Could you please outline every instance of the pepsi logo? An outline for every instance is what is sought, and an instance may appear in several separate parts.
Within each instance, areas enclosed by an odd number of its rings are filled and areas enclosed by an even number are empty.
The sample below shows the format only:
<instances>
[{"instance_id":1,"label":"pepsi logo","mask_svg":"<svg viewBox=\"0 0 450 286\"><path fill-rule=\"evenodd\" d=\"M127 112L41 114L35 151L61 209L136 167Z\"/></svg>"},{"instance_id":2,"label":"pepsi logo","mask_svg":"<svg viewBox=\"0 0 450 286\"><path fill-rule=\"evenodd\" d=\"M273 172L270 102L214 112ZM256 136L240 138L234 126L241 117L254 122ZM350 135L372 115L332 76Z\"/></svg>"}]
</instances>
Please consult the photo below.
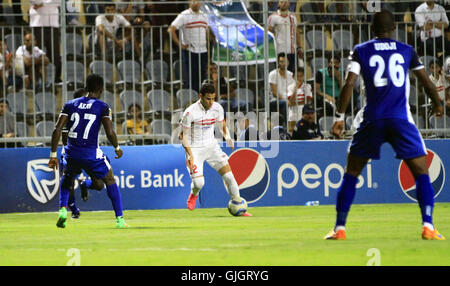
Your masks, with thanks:
<instances>
[{"instance_id":1,"label":"pepsi logo","mask_svg":"<svg viewBox=\"0 0 450 286\"><path fill-rule=\"evenodd\" d=\"M445 172L444 165L442 161L438 155L433 151L428 149L426 159L430 180L434 190L434 197L436 198L442 190L444 186L445 182ZM415 180L409 168L406 163L402 160L400 164L398 173L399 183L403 192L404 192L407 197L414 201L417 201L417 194Z\"/></svg>"},{"instance_id":2,"label":"pepsi logo","mask_svg":"<svg viewBox=\"0 0 450 286\"><path fill-rule=\"evenodd\" d=\"M237 150L231 154L228 161L240 190L240 194L249 204L257 201L263 197L268 188L270 180L270 174L268 165L264 157L260 153L248 148L244 148Z\"/></svg>"}]
</instances>

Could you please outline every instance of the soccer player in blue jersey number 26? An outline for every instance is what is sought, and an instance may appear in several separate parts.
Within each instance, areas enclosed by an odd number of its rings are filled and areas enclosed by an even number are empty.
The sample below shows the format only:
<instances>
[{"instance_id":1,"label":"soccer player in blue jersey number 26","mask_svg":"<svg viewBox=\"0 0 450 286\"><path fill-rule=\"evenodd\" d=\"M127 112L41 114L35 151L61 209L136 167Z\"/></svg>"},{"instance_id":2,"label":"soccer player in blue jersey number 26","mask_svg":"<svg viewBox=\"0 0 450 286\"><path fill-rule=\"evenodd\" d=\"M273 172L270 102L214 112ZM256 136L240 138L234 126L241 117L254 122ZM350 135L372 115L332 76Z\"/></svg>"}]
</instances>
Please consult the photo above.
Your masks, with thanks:
<instances>
[{"instance_id":1,"label":"soccer player in blue jersey number 26","mask_svg":"<svg viewBox=\"0 0 450 286\"><path fill-rule=\"evenodd\" d=\"M64 148L65 152L66 165L61 180L59 202L59 215L57 223L57 227L63 228L66 226L69 191L75 176L85 170L92 180L91 188L101 190L106 183L107 194L111 201L116 215L116 228L124 228L128 227L123 218L121 194L115 181L109 159L98 146L98 136L101 126L104 126L106 135L111 144L115 147L116 159L122 157L123 153L118 144L117 137L112 125L111 114L111 110L108 105L99 99L103 90L103 78L97 74L92 74L87 77L85 90L87 95L69 101L65 104L56 124L52 135L50 159L48 165L51 169L58 166L58 161L56 152L62 130L66 125L69 130L67 144Z\"/></svg>"},{"instance_id":2,"label":"soccer player in blue jersey number 26","mask_svg":"<svg viewBox=\"0 0 450 286\"><path fill-rule=\"evenodd\" d=\"M415 125L410 111L408 102L410 85L409 80L408 70L412 70L424 88L426 93L432 100L434 115L441 116L443 112L435 86L429 79L423 65L419 60L413 47L390 38L395 28L393 14L385 9L374 14L372 26L375 35L374 39L355 46L351 56L351 60L345 84L340 92L339 103L335 121L332 128L332 132L336 137L341 137L344 126L344 113L351 98L353 87L359 75L363 78L366 88L366 104L362 111L362 119L349 145L346 171L341 185L338 191L336 207L337 215L335 226L325 237L325 239L342 240L346 237L345 226L348 213L355 195L355 189L359 176L369 159L379 159L381 145L385 142L390 143L396 153L396 157L405 161L414 176L417 190L417 199L420 207L422 218L422 238L428 240L442 240L446 239L433 227L432 216L434 204L434 192L429 178L426 160L426 148L421 135Z\"/></svg>"}]
</instances>

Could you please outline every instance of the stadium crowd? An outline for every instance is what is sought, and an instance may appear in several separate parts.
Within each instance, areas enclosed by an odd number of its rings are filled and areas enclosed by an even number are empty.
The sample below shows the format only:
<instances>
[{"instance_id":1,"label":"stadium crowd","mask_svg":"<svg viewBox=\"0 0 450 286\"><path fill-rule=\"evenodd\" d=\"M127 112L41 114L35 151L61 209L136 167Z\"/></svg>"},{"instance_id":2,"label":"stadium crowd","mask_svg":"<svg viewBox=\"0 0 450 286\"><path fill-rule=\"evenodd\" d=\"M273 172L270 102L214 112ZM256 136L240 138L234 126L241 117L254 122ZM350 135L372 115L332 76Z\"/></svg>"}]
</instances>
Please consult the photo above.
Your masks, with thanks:
<instances>
[{"instance_id":1,"label":"stadium crowd","mask_svg":"<svg viewBox=\"0 0 450 286\"><path fill-rule=\"evenodd\" d=\"M269 14L264 16L262 1L243 0L243 4L257 24L263 25L266 16L269 31L273 33L276 44L276 57L266 73L262 64L250 64L242 66L220 65L212 61L212 48L217 43L206 16L201 9L202 1L187 1L183 5L178 1L66 1L66 39L61 39L60 0L13 1L11 6L4 1L0 15L0 96L1 100L0 133L3 137L36 137L36 142L42 137L49 137L64 100L69 100L76 89L83 86L85 77L91 73L101 74L105 79L106 88L102 98L113 110L114 123L120 134L143 135L142 139L128 139L128 144L150 144L175 141L181 111L198 98L199 83L210 79L216 87L217 99L226 112L278 112L265 126L260 126L252 116L242 116L239 120L235 140L308 140L328 138L340 89L343 84L349 54L354 45L370 39L371 8L366 1L268 1ZM450 115L450 32L449 25L450 1L382 1L382 7L394 12L397 28L395 32L397 39L415 46L439 92L440 97L446 108L446 115ZM420 129L450 127L450 116L441 125L428 116L428 106L421 87L411 78L411 110ZM347 110L346 129L351 130L352 120L364 102L364 83L359 81L354 90L352 103ZM67 94L63 95L63 75L62 56L67 57L66 74ZM164 134L172 139L158 140L145 138L151 134ZM221 5L237 1L208 1L214 4ZM264 88L266 80L270 83L267 94ZM65 41L65 51L61 40Z\"/></svg>"}]
</instances>

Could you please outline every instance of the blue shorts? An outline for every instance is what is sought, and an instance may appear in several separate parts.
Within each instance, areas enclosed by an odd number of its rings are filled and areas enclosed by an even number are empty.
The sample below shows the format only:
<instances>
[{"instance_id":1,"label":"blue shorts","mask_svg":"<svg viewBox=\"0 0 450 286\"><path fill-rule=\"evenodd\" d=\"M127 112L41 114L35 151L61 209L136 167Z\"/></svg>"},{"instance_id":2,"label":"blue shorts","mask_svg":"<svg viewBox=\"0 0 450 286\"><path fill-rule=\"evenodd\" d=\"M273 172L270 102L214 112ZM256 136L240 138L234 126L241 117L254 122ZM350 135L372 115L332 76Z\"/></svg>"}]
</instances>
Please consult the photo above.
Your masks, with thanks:
<instances>
[{"instance_id":1,"label":"blue shorts","mask_svg":"<svg viewBox=\"0 0 450 286\"><path fill-rule=\"evenodd\" d=\"M90 159L70 158L65 156L66 165L64 170L66 175L71 177L75 177L75 176L80 174L84 170L92 178L102 179L105 178L111 168L110 161L106 155L102 155L102 157L98 159Z\"/></svg>"},{"instance_id":2,"label":"blue shorts","mask_svg":"<svg viewBox=\"0 0 450 286\"><path fill-rule=\"evenodd\" d=\"M380 148L383 143L388 142L392 147L396 153L396 158L403 159L410 159L426 155L427 154L426 147L421 135L415 125L407 120L401 119L381 119L368 122L363 121L357 129L349 145L349 154L359 157L365 158L378 159L380 158Z\"/></svg>"}]
</instances>

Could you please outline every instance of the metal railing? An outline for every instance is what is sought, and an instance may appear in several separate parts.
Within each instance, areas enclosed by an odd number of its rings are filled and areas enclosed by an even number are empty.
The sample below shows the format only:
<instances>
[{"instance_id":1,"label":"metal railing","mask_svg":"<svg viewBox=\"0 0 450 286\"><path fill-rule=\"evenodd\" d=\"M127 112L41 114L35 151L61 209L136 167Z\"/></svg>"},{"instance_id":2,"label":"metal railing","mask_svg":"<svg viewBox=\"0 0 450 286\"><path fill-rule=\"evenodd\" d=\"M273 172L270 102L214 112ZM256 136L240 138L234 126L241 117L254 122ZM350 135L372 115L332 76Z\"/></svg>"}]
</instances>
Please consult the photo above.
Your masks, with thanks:
<instances>
[{"instance_id":1,"label":"metal railing","mask_svg":"<svg viewBox=\"0 0 450 286\"><path fill-rule=\"evenodd\" d=\"M23 25L11 25L14 14L3 11L4 18L9 17L8 24L0 27L0 36L3 40L1 85L0 92L9 105L9 115L0 116L0 126L9 126L12 120L14 137L0 137L0 143L13 147L28 146L40 146L48 144L54 124L64 103L71 99L75 90L84 86L86 76L91 73L101 74L105 80L102 98L112 108L114 125L121 144L153 144L177 142L177 129L183 110L198 98L198 87L204 79L211 79L217 88L217 98L227 112L254 112L258 119L260 113L269 114L268 118L255 123L262 134L268 130L271 112L281 112L288 124L288 98L274 96L269 79L270 72L279 68L276 55L280 46L276 43L279 39L287 41L291 34L286 33L281 35L279 31L290 31L288 26L269 34L269 16L275 8L264 1L252 1L241 10L233 10L241 1L206 1L202 9L213 20L224 17L230 19L229 23L218 22L211 27L217 29L216 36L206 35L207 49L205 60L177 45L169 28L172 22L187 6L187 1L153 2L151 10L144 2L134 2L137 7L125 5L124 12L115 12L126 17L131 26L117 28L114 41L100 34L95 24L96 16L102 13L102 2L84 1L84 11L63 11L59 16L62 27L53 29ZM367 18L370 13L358 12L356 1L351 1L350 9L326 14L334 17L347 15L347 20L315 23L308 16L324 15L316 11L310 12L303 10L304 1L291 1L298 6L293 12L298 22L290 39L301 49L294 51L293 81L299 67L303 68L303 81L311 85L312 101L316 108L316 122L322 124L326 138L331 127L326 116L334 116L335 101L341 86L332 80L330 98L322 97L323 89L318 80L322 69L328 67L328 61L338 61L341 84L345 76L347 58L354 45L371 39L371 28ZM443 101L448 103L443 119L431 117L430 104L418 82L410 76L411 95L410 100L412 115L425 138L450 137L450 100L444 95ZM420 28L412 21L399 21L393 37L414 46L419 52L429 73L436 73L436 64L430 71L429 60L437 62L447 58L447 40L426 45L419 40ZM35 68L26 68L17 53L30 33L37 42L37 54L44 52L47 59L32 57L30 65ZM358 84L347 113L347 118L353 118L362 106L364 87ZM239 24L248 14L260 20ZM449 87L449 80L442 73L444 94ZM194 64L197 72L203 72L203 76L192 78ZM99 138L103 145L108 143L102 130ZM252 10L252 2L260 4L261 10ZM443 38L449 33L440 27ZM347 125L347 136L352 134L351 128ZM171 11L162 13L162 6ZM6 49L11 55L8 64ZM213 17L218 10L221 17ZM152 22L165 22L158 26ZM333 68L330 76L336 76Z\"/></svg>"}]
</instances>

